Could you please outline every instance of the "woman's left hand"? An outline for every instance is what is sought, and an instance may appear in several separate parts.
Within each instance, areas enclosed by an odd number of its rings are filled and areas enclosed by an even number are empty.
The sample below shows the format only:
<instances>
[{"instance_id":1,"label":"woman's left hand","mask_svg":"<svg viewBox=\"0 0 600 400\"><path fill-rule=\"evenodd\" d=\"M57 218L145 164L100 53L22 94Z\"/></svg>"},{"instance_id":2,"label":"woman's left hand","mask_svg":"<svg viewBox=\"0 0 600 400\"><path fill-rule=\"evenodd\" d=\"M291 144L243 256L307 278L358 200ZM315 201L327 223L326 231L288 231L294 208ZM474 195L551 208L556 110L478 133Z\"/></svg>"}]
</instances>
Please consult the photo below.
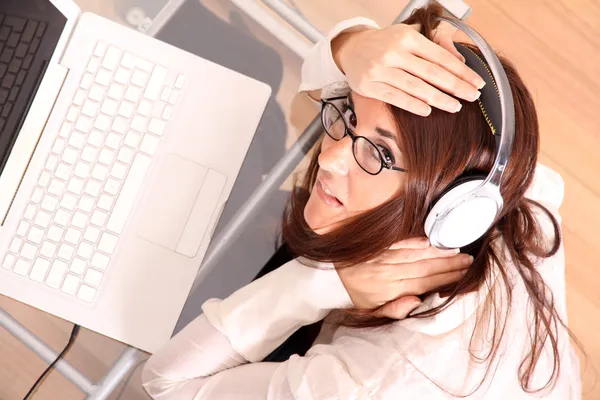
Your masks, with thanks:
<instances>
[{"instance_id":1,"label":"woman's left hand","mask_svg":"<svg viewBox=\"0 0 600 400\"><path fill-rule=\"evenodd\" d=\"M417 296L457 281L462 278L473 259L467 254L458 254L456 250L442 250L431 246L426 238L413 238L398 242L376 259L366 263L350 267L336 269L356 309L377 309L376 316L403 319L422 303Z\"/></svg>"},{"instance_id":2,"label":"woman's left hand","mask_svg":"<svg viewBox=\"0 0 600 400\"><path fill-rule=\"evenodd\" d=\"M361 95L379 100L416 114L426 116L431 112L431 106L450 112L457 112L461 103L447 94L451 94L468 101L474 101L480 94L477 89L486 82L462 61L463 57L455 48L452 37L456 29L444 21L435 29L432 42L419 32L420 25L395 24L381 29L364 29L359 31L342 33L331 42L332 56L340 70L346 75L350 88Z\"/></svg>"}]
</instances>

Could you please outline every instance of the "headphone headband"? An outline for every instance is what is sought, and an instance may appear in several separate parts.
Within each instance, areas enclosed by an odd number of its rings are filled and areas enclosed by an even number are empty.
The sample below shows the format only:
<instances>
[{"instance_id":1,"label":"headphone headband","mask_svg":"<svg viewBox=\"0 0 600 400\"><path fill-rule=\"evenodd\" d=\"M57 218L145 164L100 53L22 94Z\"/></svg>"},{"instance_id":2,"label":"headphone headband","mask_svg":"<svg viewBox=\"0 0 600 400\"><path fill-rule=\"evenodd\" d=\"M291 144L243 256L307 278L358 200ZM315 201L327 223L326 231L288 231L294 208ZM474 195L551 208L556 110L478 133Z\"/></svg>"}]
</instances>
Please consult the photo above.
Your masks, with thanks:
<instances>
[{"instance_id":1,"label":"headphone headband","mask_svg":"<svg viewBox=\"0 0 600 400\"><path fill-rule=\"evenodd\" d=\"M459 20L440 16L439 20L447 22L464 32L475 44L483 54L485 62L461 44L457 50L465 57L468 66L476 71L486 82L480 98L485 107L485 111L495 130L495 134L500 136L495 162L484 184L490 183L499 188L502 176L507 164L512 147L515 131L515 116L513 95L508 79L501 63L491 47L479 33ZM488 76L491 71L492 77Z\"/></svg>"},{"instance_id":2,"label":"headphone headband","mask_svg":"<svg viewBox=\"0 0 600 400\"><path fill-rule=\"evenodd\" d=\"M486 85L482 88L479 103L487 122L496 138L496 154L494 163L490 172L486 177L472 177L456 181L443 193L439 199L432 203L432 207L425 220L425 232L434 246L442 248L457 248L466 246L484 235L500 213L504 203L500 191L501 180L511 152L515 131L515 114L513 97L508 78L498 58L489 45L476 31L458 20L442 17L437 19L450 23L465 33L479 48L483 56L483 60L469 48L457 43L457 50L465 57L466 65L475 71L486 81Z\"/></svg>"}]
</instances>

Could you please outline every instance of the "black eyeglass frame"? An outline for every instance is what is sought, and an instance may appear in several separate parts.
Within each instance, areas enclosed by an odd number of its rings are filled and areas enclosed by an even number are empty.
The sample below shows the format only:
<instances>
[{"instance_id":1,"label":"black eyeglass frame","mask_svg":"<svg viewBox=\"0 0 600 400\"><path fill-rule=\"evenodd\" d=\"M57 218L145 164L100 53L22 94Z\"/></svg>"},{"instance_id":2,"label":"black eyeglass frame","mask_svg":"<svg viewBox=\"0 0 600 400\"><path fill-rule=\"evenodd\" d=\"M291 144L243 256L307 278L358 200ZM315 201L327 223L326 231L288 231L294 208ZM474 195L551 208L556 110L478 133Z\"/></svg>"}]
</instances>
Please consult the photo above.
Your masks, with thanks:
<instances>
[{"instance_id":1,"label":"black eyeglass frame","mask_svg":"<svg viewBox=\"0 0 600 400\"><path fill-rule=\"evenodd\" d=\"M330 138L336 141L342 140L347 135L351 138L353 143L352 148L353 155L355 160L362 170L371 175L378 175L384 168L402 172L409 172L406 169L394 166L387 162L380 150L371 140L364 136L356 135L348 126L346 119L344 117L344 113L331 101L335 101L347 99L347 96L342 96L326 99L321 99L321 122L324 130ZM377 151L381 163L380 168L377 172L373 173L365 169L358 160L356 154L355 145L358 138L365 140ZM325 108L328 104L335 108L340 115L345 128L344 135L338 139L332 136L326 127L324 116Z\"/></svg>"}]
</instances>

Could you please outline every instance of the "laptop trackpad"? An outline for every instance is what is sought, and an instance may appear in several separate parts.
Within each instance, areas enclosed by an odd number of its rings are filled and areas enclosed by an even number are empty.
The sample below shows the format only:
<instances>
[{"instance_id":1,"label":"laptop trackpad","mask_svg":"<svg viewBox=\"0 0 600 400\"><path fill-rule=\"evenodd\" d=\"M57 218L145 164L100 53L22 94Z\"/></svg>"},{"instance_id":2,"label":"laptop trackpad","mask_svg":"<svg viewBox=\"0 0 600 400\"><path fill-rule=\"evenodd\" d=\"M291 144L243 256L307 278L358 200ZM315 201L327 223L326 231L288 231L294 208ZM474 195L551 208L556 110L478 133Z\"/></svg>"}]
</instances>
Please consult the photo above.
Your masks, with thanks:
<instances>
[{"instance_id":1,"label":"laptop trackpad","mask_svg":"<svg viewBox=\"0 0 600 400\"><path fill-rule=\"evenodd\" d=\"M192 258L196 255L213 215L226 180L224 175L177 155L169 154L165 158L149 196L145 200L142 205L143 209L137 231L138 236Z\"/></svg>"}]
</instances>

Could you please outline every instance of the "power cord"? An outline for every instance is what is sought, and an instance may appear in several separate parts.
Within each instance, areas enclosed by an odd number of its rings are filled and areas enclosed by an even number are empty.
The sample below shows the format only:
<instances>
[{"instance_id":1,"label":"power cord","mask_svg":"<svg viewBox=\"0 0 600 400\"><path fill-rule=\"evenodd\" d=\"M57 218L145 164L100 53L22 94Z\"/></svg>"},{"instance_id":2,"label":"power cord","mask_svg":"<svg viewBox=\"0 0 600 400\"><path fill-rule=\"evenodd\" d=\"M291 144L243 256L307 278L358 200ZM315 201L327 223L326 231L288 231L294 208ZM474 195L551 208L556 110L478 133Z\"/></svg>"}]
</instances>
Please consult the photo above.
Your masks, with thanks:
<instances>
[{"instance_id":1,"label":"power cord","mask_svg":"<svg viewBox=\"0 0 600 400\"><path fill-rule=\"evenodd\" d=\"M42 374L31 388L23 400L27 400L31 399L35 392L45 379L55 367L59 360L61 360L71 348L78 334L80 329L80 325L74 325L71 333L70 338L67 344L62 351L58 356L48 367Z\"/></svg>"}]
</instances>

